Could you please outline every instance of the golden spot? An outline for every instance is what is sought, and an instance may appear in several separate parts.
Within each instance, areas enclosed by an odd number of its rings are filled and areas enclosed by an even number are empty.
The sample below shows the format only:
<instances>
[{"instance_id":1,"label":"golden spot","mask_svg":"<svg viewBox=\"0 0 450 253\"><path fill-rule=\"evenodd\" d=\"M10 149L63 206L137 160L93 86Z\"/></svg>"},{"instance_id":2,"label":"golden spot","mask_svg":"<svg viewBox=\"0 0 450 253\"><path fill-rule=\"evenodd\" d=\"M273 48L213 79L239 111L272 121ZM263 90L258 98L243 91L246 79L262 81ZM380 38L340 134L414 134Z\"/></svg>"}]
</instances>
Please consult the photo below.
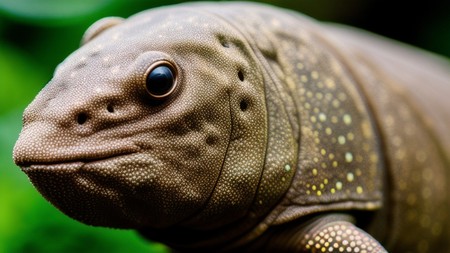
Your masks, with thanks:
<instances>
[{"instance_id":1,"label":"golden spot","mask_svg":"<svg viewBox=\"0 0 450 253\"><path fill-rule=\"evenodd\" d=\"M357 168L355 172L356 174L356 176L361 176L362 174L362 173L361 169Z\"/></svg>"},{"instance_id":2,"label":"golden spot","mask_svg":"<svg viewBox=\"0 0 450 253\"><path fill-rule=\"evenodd\" d=\"M333 107L338 108L340 105L340 101L336 99L335 98L332 102Z\"/></svg>"},{"instance_id":3,"label":"golden spot","mask_svg":"<svg viewBox=\"0 0 450 253\"><path fill-rule=\"evenodd\" d=\"M361 124L361 126L362 132L364 137L368 139L372 137L372 134L370 125L367 121L363 121Z\"/></svg>"},{"instance_id":4,"label":"golden spot","mask_svg":"<svg viewBox=\"0 0 450 253\"><path fill-rule=\"evenodd\" d=\"M375 203L369 202L367 203L366 204L366 208L369 210L373 210L378 207L374 204Z\"/></svg>"},{"instance_id":5,"label":"golden spot","mask_svg":"<svg viewBox=\"0 0 450 253\"><path fill-rule=\"evenodd\" d=\"M307 91L306 94L306 95L308 98L312 98L313 97L313 93L311 91Z\"/></svg>"},{"instance_id":6,"label":"golden spot","mask_svg":"<svg viewBox=\"0 0 450 253\"><path fill-rule=\"evenodd\" d=\"M347 95L345 93L341 92L340 92L337 97L338 97L339 100L344 101L347 99Z\"/></svg>"},{"instance_id":7,"label":"golden spot","mask_svg":"<svg viewBox=\"0 0 450 253\"><path fill-rule=\"evenodd\" d=\"M323 163L322 161L321 166L323 169L327 168L327 165L324 161Z\"/></svg>"},{"instance_id":8,"label":"golden spot","mask_svg":"<svg viewBox=\"0 0 450 253\"><path fill-rule=\"evenodd\" d=\"M351 173L347 173L347 177L346 175L347 181L352 182L354 179L354 174L350 172Z\"/></svg>"},{"instance_id":9,"label":"golden spot","mask_svg":"<svg viewBox=\"0 0 450 253\"><path fill-rule=\"evenodd\" d=\"M393 126L395 121L393 116L392 115L388 115L384 117L385 122L389 127Z\"/></svg>"},{"instance_id":10,"label":"golden spot","mask_svg":"<svg viewBox=\"0 0 450 253\"><path fill-rule=\"evenodd\" d=\"M290 77L286 77L285 80L289 87L293 89L295 89L297 86L295 81Z\"/></svg>"},{"instance_id":11,"label":"golden spot","mask_svg":"<svg viewBox=\"0 0 450 253\"><path fill-rule=\"evenodd\" d=\"M358 162L362 162L363 161L363 157L360 155L356 155L356 161Z\"/></svg>"},{"instance_id":12,"label":"golden spot","mask_svg":"<svg viewBox=\"0 0 450 253\"><path fill-rule=\"evenodd\" d=\"M325 133L328 135L331 135L332 133L332 129L328 127L325 129Z\"/></svg>"},{"instance_id":13,"label":"golden spot","mask_svg":"<svg viewBox=\"0 0 450 253\"><path fill-rule=\"evenodd\" d=\"M331 188L330 191L333 195L336 191L334 188Z\"/></svg>"},{"instance_id":14,"label":"golden spot","mask_svg":"<svg viewBox=\"0 0 450 253\"><path fill-rule=\"evenodd\" d=\"M312 185L311 189L314 191L317 189L316 185Z\"/></svg>"},{"instance_id":15,"label":"golden spot","mask_svg":"<svg viewBox=\"0 0 450 253\"><path fill-rule=\"evenodd\" d=\"M352 123L352 119L350 115L348 114L344 114L343 118L343 122L347 125L350 125Z\"/></svg>"},{"instance_id":16,"label":"golden spot","mask_svg":"<svg viewBox=\"0 0 450 253\"><path fill-rule=\"evenodd\" d=\"M327 118L326 114L322 113L319 113L318 118L319 116L319 120L322 122L325 122Z\"/></svg>"},{"instance_id":17,"label":"golden spot","mask_svg":"<svg viewBox=\"0 0 450 253\"><path fill-rule=\"evenodd\" d=\"M316 98L320 100L323 98L323 94L319 92L320 93L316 93Z\"/></svg>"},{"instance_id":18,"label":"golden spot","mask_svg":"<svg viewBox=\"0 0 450 253\"><path fill-rule=\"evenodd\" d=\"M317 120L315 116L311 116L310 119L311 122L315 123Z\"/></svg>"},{"instance_id":19,"label":"golden spot","mask_svg":"<svg viewBox=\"0 0 450 253\"><path fill-rule=\"evenodd\" d=\"M317 163L319 160L316 156L315 158L314 156L313 161Z\"/></svg>"},{"instance_id":20,"label":"golden spot","mask_svg":"<svg viewBox=\"0 0 450 253\"><path fill-rule=\"evenodd\" d=\"M363 192L363 188L361 186L357 186L356 190L358 194L362 194Z\"/></svg>"},{"instance_id":21,"label":"golden spot","mask_svg":"<svg viewBox=\"0 0 450 253\"><path fill-rule=\"evenodd\" d=\"M333 80L329 78L328 77L325 81L327 87L331 89L334 89L336 85L335 84L334 80Z\"/></svg>"},{"instance_id":22,"label":"golden spot","mask_svg":"<svg viewBox=\"0 0 450 253\"><path fill-rule=\"evenodd\" d=\"M308 189L306 192L307 195L310 195L311 193Z\"/></svg>"},{"instance_id":23,"label":"golden spot","mask_svg":"<svg viewBox=\"0 0 450 253\"><path fill-rule=\"evenodd\" d=\"M378 155L375 153L371 153L369 157L370 161L373 163L379 162L378 161Z\"/></svg>"},{"instance_id":24,"label":"golden spot","mask_svg":"<svg viewBox=\"0 0 450 253\"><path fill-rule=\"evenodd\" d=\"M351 152L346 152L345 154L345 158L346 162L350 163L351 162L353 161L353 156Z\"/></svg>"},{"instance_id":25,"label":"golden spot","mask_svg":"<svg viewBox=\"0 0 450 253\"><path fill-rule=\"evenodd\" d=\"M320 151L322 155L325 155L326 154L326 150L325 149L321 149L321 151Z\"/></svg>"},{"instance_id":26,"label":"golden spot","mask_svg":"<svg viewBox=\"0 0 450 253\"><path fill-rule=\"evenodd\" d=\"M316 168L315 167L312 171L312 173L315 177L318 173L318 172Z\"/></svg>"},{"instance_id":27,"label":"golden spot","mask_svg":"<svg viewBox=\"0 0 450 253\"><path fill-rule=\"evenodd\" d=\"M291 168L289 164L287 164L285 165L285 169L288 173L291 169Z\"/></svg>"},{"instance_id":28,"label":"golden spot","mask_svg":"<svg viewBox=\"0 0 450 253\"><path fill-rule=\"evenodd\" d=\"M262 200L259 200L259 204L262 205L263 204Z\"/></svg>"},{"instance_id":29,"label":"golden spot","mask_svg":"<svg viewBox=\"0 0 450 253\"><path fill-rule=\"evenodd\" d=\"M324 181L324 184L328 184L328 179L324 179L323 183Z\"/></svg>"},{"instance_id":30,"label":"golden spot","mask_svg":"<svg viewBox=\"0 0 450 253\"><path fill-rule=\"evenodd\" d=\"M318 79L319 75L317 71L312 71L311 73L311 77L314 79Z\"/></svg>"},{"instance_id":31,"label":"golden spot","mask_svg":"<svg viewBox=\"0 0 450 253\"><path fill-rule=\"evenodd\" d=\"M347 135L347 139L350 141L354 140L354 134L351 132L350 131Z\"/></svg>"},{"instance_id":32,"label":"golden spot","mask_svg":"<svg viewBox=\"0 0 450 253\"><path fill-rule=\"evenodd\" d=\"M309 103L305 103L304 106L306 109L310 109L311 107Z\"/></svg>"},{"instance_id":33,"label":"golden spot","mask_svg":"<svg viewBox=\"0 0 450 253\"><path fill-rule=\"evenodd\" d=\"M398 149L395 153L395 158L399 160L403 160L406 155L406 151L403 149Z\"/></svg>"},{"instance_id":34,"label":"golden spot","mask_svg":"<svg viewBox=\"0 0 450 253\"><path fill-rule=\"evenodd\" d=\"M334 168L338 167L338 162L337 161L333 161L332 164L332 165Z\"/></svg>"},{"instance_id":35,"label":"golden spot","mask_svg":"<svg viewBox=\"0 0 450 253\"><path fill-rule=\"evenodd\" d=\"M309 80L308 79L306 75L301 75L301 77L300 78L303 83L305 83Z\"/></svg>"},{"instance_id":36,"label":"golden spot","mask_svg":"<svg viewBox=\"0 0 450 253\"><path fill-rule=\"evenodd\" d=\"M417 150L416 157L417 161L422 163L423 162L426 160L426 153L424 151L420 150L418 152Z\"/></svg>"},{"instance_id":37,"label":"golden spot","mask_svg":"<svg viewBox=\"0 0 450 253\"><path fill-rule=\"evenodd\" d=\"M343 186L342 182L338 181L337 183L336 181L336 188L337 190L341 190Z\"/></svg>"},{"instance_id":38,"label":"golden spot","mask_svg":"<svg viewBox=\"0 0 450 253\"><path fill-rule=\"evenodd\" d=\"M329 157L330 160L334 159L334 157L335 157L333 153L329 153L328 157Z\"/></svg>"},{"instance_id":39,"label":"golden spot","mask_svg":"<svg viewBox=\"0 0 450 253\"><path fill-rule=\"evenodd\" d=\"M296 64L297 69L302 70L304 67L305 66L301 63L297 63L297 66Z\"/></svg>"},{"instance_id":40,"label":"golden spot","mask_svg":"<svg viewBox=\"0 0 450 253\"><path fill-rule=\"evenodd\" d=\"M346 143L346 138L344 136L340 135L339 137L338 135L338 143L342 145Z\"/></svg>"},{"instance_id":41,"label":"golden spot","mask_svg":"<svg viewBox=\"0 0 450 253\"><path fill-rule=\"evenodd\" d=\"M322 194L320 190L318 191L317 192L318 197L319 196L323 195Z\"/></svg>"},{"instance_id":42,"label":"golden spot","mask_svg":"<svg viewBox=\"0 0 450 253\"><path fill-rule=\"evenodd\" d=\"M285 177L283 177L281 178L282 182L285 182Z\"/></svg>"},{"instance_id":43,"label":"golden spot","mask_svg":"<svg viewBox=\"0 0 450 253\"><path fill-rule=\"evenodd\" d=\"M337 123L338 121L338 117L334 116L331 117L331 122L333 123Z\"/></svg>"},{"instance_id":44,"label":"golden spot","mask_svg":"<svg viewBox=\"0 0 450 253\"><path fill-rule=\"evenodd\" d=\"M324 184L322 182L319 186L320 189L323 189L324 188Z\"/></svg>"}]
</instances>

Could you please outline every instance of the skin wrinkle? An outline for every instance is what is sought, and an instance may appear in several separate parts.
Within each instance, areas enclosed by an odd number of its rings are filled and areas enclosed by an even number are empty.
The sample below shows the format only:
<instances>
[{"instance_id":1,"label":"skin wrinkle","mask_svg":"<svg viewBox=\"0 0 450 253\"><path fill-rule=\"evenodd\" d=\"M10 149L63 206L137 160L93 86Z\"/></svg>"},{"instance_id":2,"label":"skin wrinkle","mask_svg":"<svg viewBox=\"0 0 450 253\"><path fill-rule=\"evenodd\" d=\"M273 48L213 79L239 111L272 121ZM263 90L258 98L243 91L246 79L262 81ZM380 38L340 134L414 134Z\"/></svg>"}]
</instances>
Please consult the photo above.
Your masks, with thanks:
<instances>
[{"instance_id":1,"label":"skin wrinkle","mask_svg":"<svg viewBox=\"0 0 450 253\"><path fill-rule=\"evenodd\" d=\"M257 185L256 189L259 189L260 187L263 176L263 173L261 173L258 181L258 185ZM214 13L207 12L205 11L204 13L221 19L226 22L226 20L222 19L219 15L215 15ZM251 202L251 206L253 206L256 204L257 200L257 196L256 193L252 201ZM240 33L240 30L236 28L232 23L231 26L233 26L235 30L241 34L241 36L246 37L244 33ZM252 47L253 50L252 51L258 56L259 56L258 54L259 52ZM247 216L250 214L251 210L249 207L245 216ZM265 160L263 167L266 167L266 156L264 156L264 162ZM270 147L268 146L267 145L265 154L267 155L267 149ZM262 60L260 59L262 58L258 57L259 60ZM267 66L263 66L264 69ZM231 107L231 101L230 103L230 109ZM267 122L267 126L269 123L270 122ZM270 71L269 74L270 76Z\"/></svg>"},{"instance_id":2,"label":"skin wrinkle","mask_svg":"<svg viewBox=\"0 0 450 253\"><path fill-rule=\"evenodd\" d=\"M356 83L360 84L364 82L364 77L355 71L351 69L347 59L339 49L331 42L319 35L318 38L322 44L331 49L335 52L336 56L340 58L340 61L346 63L342 65L348 73L350 78L354 79ZM385 192L391 192L390 186L393 184L392 181L394 170L390 166L389 162L390 158L389 159L390 153L381 153L382 158L381 158L383 166L387 169L384 172L383 183L384 181L383 187L385 190ZM382 124L376 120L372 123L374 123L376 132L382 137L378 140L383 151L387 151L387 147L385 141L387 138L381 129L382 129ZM395 229L392 215L386 215L384 225L387 231L391 231ZM385 205L391 207L396 204L391 194L386 194L384 202ZM365 103L369 110L370 116L374 118L376 109L373 104L369 103ZM391 235L389 239L386 232L376 232L384 235L378 235L385 241L390 240L395 242L394 236ZM363 87L357 86L360 93L367 98L370 96L370 93L366 91ZM384 75L382 72L377 72L376 75L384 77L381 79L389 79L389 77ZM371 66L372 71L376 71L376 66ZM365 63L371 65L371 62Z\"/></svg>"},{"instance_id":3,"label":"skin wrinkle","mask_svg":"<svg viewBox=\"0 0 450 253\"><path fill-rule=\"evenodd\" d=\"M231 100L229 92L227 92L229 104L230 118L230 120L231 126L226 149L224 156L222 160L222 164L220 172L214 185L213 190L209 196L206 200L204 206L200 207L198 211L194 213L190 216L185 218L185 219L180 221L178 224L174 224L173 226L176 227L176 226L184 223L184 222L189 220L198 215L211 199L214 191L216 188L220 177L223 172L223 169L225 161L230 145L231 141L231 137L233 132L234 126L233 128L234 123L233 116L231 108Z\"/></svg>"},{"instance_id":4,"label":"skin wrinkle","mask_svg":"<svg viewBox=\"0 0 450 253\"><path fill-rule=\"evenodd\" d=\"M440 252L449 250L448 238L450 234L448 183L448 138L440 138L450 126L444 93L450 90L448 67L440 59L363 32L328 24L324 24L292 12L259 4L258 3L191 3L145 11L126 19L113 17L97 21L85 33L81 47L58 66L55 75L24 112L22 131L14 149L14 159L42 195L65 214L83 223L98 226L135 229L145 238L163 243L178 251L202 252ZM163 99L154 98L147 92L149 67L156 68L167 62L171 63L176 84L160 79L163 85L177 85L172 94L162 94ZM431 82L430 92L420 84Z\"/></svg>"}]
</instances>

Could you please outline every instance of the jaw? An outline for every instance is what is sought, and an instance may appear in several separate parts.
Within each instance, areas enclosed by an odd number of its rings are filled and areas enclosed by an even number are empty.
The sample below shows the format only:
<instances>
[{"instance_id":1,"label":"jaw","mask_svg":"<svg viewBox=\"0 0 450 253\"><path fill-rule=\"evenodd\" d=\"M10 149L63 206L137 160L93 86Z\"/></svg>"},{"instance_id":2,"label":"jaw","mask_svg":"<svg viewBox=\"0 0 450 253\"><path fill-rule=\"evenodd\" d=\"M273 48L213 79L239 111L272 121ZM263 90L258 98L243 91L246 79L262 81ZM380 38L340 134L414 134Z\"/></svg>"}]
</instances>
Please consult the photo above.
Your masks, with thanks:
<instances>
[{"instance_id":1,"label":"jaw","mask_svg":"<svg viewBox=\"0 0 450 253\"><path fill-rule=\"evenodd\" d=\"M133 214L137 212L131 208L128 210L124 209L129 195L137 192L139 187L133 179L133 174L140 173L145 170L151 169L152 165L149 158L144 158L138 153L129 154L116 156L94 161L82 162L66 162L47 164L37 164L21 167L30 179L33 184L45 198L63 212L69 216L84 223L96 226L101 226L123 228L129 228L138 227L142 219ZM136 160L141 160L140 164L135 164L131 169L130 162ZM130 169L119 172L118 167L122 168L126 167Z\"/></svg>"},{"instance_id":2,"label":"jaw","mask_svg":"<svg viewBox=\"0 0 450 253\"><path fill-rule=\"evenodd\" d=\"M119 228L129 228L138 229L143 227L162 228L178 223L197 210L202 205L204 196L202 188L173 169L173 165L160 159L148 151L144 151L110 157L99 160L65 162L27 165L21 167L33 184L43 196L65 214L77 220L90 225Z\"/></svg>"},{"instance_id":3,"label":"jaw","mask_svg":"<svg viewBox=\"0 0 450 253\"><path fill-rule=\"evenodd\" d=\"M32 183L44 197L61 211L70 217L90 225L119 228L166 227L179 221L179 213L171 214L175 209L169 205L177 205L176 200L183 192L183 186L169 185L164 183L168 179L160 172L165 166L157 159L146 153L133 153L95 161L83 162L73 162L49 164L38 164L21 167ZM183 207L183 202L178 204ZM185 206L189 210L189 205Z\"/></svg>"}]
</instances>

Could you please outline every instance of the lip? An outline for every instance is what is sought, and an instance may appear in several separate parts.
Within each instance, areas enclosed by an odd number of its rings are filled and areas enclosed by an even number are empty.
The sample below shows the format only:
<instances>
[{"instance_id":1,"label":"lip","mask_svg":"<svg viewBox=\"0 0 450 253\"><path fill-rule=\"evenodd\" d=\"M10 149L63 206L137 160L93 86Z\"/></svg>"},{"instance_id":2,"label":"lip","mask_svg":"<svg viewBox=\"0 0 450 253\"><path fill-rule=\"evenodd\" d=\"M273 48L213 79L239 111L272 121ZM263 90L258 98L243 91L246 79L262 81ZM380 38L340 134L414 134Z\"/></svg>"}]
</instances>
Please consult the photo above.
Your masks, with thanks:
<instances>
[{"instance_id":1,"label":"lip","mask_svg":"<svg viewBox=\"0 0 450 253\"><path fill-rule=\"evenodd\" d=\"M78 169L82 167L85 163L81 162L59 162L61 163L41 164L43 163L37 164L19 165L23 172L27 173L28 172L35 171L54 170L52 171L58 170L73 171Z\"/></svg>"},{"instance_id":2,"label":"lip","mask_svg":"<svg viewBox=\"0 0 450 253\"><path fill-rule=\"evenodd\" d=\"M117 159L135 154L136 152L126 152L128 153L117 154L96 158L98 159L81 159L75 160L59 161L44 163L40 162L32 163L34 162L23 164L17 164L24 172L39 171L39 170L44 171L61 170L68 171L68 172L77 170L88 164L107 161L110 160Z\"/></svg>"}]
</instances>

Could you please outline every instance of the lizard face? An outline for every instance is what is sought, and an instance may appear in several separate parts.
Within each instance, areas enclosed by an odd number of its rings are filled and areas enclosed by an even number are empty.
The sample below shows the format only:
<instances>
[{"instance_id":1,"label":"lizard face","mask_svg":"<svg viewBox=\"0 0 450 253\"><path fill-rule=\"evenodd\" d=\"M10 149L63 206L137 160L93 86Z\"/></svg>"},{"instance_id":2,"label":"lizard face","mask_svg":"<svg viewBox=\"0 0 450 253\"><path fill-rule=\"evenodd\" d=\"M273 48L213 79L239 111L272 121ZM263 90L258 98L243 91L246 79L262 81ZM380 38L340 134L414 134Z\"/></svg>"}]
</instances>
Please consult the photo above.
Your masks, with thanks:
<instances>
[{"instance_id":1,"label":"lizard face","mask_svg":"<svg viewBox=\"0 0 450 253\"><path fill-rule=\"evenodd\" d=\"M222 179L234 173L230 160L235 159L237 152L252 146L261 155L246 157L248 166L257 171L262 170L265 144L264 135L265 128L264 95L261 90L262 81L248 45L228 26L218 25L218 19L211 23L210 17L190 11L169 14L163 11L154 11L152 15L137 15L125 21L116 18L101 20L87 31L84 45L65 60L57 69L53 78L28 107L23 115L23 128L14 150L14 160L28 176L37 189L54 205L69 216L88 224L123 228L164 227L192 219L206 206L215 207L211 202L219 194L237 196L231 205L247 208L253 197L260 174L240 171L242 180L234 184L224 184ZM247 204L239 204L242 199ZM233 142L239 139L238 145Z\"/></svg>"}]
</instances>

